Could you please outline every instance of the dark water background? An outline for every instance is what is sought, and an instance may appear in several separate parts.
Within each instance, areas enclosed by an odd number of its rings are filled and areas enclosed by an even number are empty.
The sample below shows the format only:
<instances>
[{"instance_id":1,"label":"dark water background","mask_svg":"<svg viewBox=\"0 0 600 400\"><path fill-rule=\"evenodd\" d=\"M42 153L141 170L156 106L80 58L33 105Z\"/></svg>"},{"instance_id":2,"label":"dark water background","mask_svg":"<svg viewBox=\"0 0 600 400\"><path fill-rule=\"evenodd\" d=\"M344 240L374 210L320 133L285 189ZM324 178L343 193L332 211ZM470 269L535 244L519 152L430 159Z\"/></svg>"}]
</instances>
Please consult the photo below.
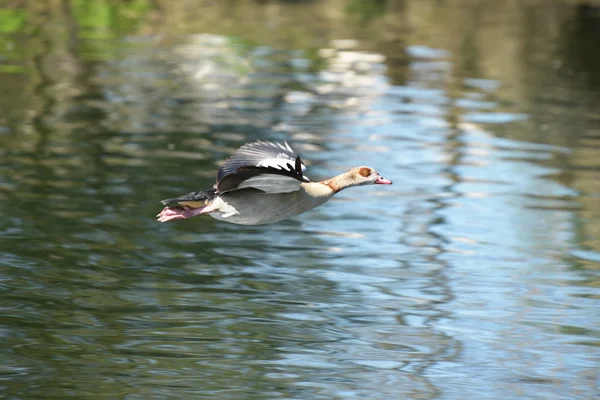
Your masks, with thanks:
<instances>
[{"instance_id":1,"label":"dark water background","mask_svg":"<svg viewBox=\"0 0 600 400\"><path fill-rule=\"evenodd\" d=\"M600 3L580 1L290 1L286 2L50 0L4 2L0 15L0 398L18 399L591 399L599 394L600 338ZM154 221L160 199L212 186L218 163L242 144L255 139L286 140L303 156L312 179L329 177L357 165L371 165L396 184L348 190L329 203L295 219L268 226L242 227L203 218L159 224Z\"/></svg>"}]
</instances>

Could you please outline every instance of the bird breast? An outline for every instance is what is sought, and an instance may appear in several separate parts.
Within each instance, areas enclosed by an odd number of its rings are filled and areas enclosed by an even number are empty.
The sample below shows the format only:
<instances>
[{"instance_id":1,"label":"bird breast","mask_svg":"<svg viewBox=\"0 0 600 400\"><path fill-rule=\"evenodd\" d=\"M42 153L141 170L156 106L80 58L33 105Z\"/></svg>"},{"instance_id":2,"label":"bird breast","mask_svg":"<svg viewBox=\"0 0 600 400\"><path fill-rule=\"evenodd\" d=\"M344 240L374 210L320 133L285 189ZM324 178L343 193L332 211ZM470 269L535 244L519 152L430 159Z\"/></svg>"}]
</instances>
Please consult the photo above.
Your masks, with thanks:
<instances>
[{"instance_id":1,"label":"bird breast","mask_svg":"<svg viewBox=\"0 0 600 400\"><path fill-rule=\"evenodd\" d=\"M310 184L302 184L300 190L288 193L269 194L253 189L244 189L222 194L215 201L215 212L208 214L215 218L236 224L249 225L258 225L271 223L296 216L322 204L331 198L333 193L328 187L315 183ZM314 187L314 185L321 185L325 188Z\"/></svg>"}]
</instances>

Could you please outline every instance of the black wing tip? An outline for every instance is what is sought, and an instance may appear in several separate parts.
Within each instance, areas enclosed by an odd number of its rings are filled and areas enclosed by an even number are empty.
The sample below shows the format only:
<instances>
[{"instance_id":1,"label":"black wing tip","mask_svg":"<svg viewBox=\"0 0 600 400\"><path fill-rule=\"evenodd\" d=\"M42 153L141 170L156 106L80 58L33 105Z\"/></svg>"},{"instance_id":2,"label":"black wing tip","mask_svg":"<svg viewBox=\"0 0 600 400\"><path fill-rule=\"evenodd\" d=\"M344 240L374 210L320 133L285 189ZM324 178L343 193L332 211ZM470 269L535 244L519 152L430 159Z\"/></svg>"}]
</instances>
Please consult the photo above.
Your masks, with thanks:
<instances>
[{"instance_id":1,"label":"black wing tip","mask_svg":"<svg viewBox=\"0 0 600 400\"><path fill-rule=\"evenodd\" d=\"M305 179L303 175L302 166L302 162L299 156L297 156L295 162L295 170L298 175L300 179L304 181Z\"/></svg>"}]
</instances>

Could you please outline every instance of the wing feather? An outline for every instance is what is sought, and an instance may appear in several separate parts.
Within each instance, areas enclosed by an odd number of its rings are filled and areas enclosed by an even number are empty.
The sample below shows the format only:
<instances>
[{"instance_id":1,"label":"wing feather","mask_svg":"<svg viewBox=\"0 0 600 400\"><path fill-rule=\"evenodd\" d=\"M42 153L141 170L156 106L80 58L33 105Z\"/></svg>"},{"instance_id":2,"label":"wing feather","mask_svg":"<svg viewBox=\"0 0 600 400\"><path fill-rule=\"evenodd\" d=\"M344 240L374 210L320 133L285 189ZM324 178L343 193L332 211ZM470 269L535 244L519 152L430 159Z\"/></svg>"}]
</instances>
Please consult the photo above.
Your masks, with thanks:
<instances>
[{"instance_id":1,"label":"wing feather","mask_svg":"<svg viewBox=\"0 0 600 400\"><path fill-rule=\"evenodd\" d=\"M302 174L306 168L299 157L291 148L287 142L283 144L263 141L258 141L244 145L233 154L218 171L216 187L219 193L246 188L254 188L269 193L285 193L299 190L300 184L310 180Z\"/></svg>"}]
</instances>

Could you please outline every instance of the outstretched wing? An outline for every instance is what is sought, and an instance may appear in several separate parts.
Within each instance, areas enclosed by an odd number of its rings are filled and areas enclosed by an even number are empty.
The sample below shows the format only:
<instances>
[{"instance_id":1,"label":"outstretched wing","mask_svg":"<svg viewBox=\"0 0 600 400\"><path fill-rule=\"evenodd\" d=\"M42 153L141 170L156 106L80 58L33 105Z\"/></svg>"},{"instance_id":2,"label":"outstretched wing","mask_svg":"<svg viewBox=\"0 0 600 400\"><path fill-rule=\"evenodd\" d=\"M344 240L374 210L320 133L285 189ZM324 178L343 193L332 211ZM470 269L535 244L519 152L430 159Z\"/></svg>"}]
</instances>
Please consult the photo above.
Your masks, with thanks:
<instances>
[{"instance_id":1,"label":"outstretched wing","mask_svg":"<svg viewBox=\"0 0 600 400\"><path fill-rule=\"evenodd\" d=\"M295 154L287 142L283 144L263 141L246 144L236 151L234 155L230 157L218 171L216 187L219 193L248 188L258 189L266 193L285 193L299 190L301 182L310 182L302 173L306 168L297 154Z\"/></svg>"}]
</instances>

